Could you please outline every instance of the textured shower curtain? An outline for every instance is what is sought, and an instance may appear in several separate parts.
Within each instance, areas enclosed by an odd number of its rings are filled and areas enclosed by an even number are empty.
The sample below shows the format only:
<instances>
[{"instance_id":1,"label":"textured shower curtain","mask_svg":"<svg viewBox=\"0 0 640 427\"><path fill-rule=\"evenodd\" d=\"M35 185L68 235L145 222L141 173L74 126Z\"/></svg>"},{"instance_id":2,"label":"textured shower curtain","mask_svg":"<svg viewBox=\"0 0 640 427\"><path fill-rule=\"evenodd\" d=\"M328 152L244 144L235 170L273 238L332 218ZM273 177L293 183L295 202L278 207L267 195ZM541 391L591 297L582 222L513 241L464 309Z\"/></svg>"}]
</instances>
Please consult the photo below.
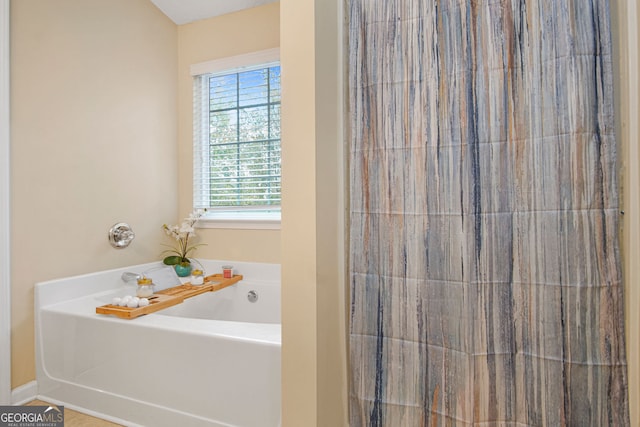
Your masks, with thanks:
<instances>
[{"instance_id":1,"label":"textured shower curtain","mask_svg":"<svg viewBox=\"0 0 640 427\"><path fill-rule=\"evenodd\" d=\"M629 425L624 344L622 278L619 256L616 145L614 132L611 37L608 0L347 0L349 24L349 70L351 129L350 238L350 418L352 426L620 426Z\"/></svg>"}]
</instances>

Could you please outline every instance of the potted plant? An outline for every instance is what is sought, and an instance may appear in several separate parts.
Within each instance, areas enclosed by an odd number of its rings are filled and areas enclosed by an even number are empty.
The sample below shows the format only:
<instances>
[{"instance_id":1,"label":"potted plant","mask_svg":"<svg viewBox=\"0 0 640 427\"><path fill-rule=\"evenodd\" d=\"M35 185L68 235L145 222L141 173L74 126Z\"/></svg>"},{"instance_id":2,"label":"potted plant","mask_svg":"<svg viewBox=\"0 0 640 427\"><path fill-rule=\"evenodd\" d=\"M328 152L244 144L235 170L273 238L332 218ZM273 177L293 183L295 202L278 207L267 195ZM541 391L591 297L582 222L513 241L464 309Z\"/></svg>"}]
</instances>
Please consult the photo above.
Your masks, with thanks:
<instances>
[{"instance_id":1,"label":"potted plant","mask_svg":"<svg viewBox=\"0 0 640 427\"><path fill-rule=\"evenodd\" d=\"M163 245L171 248L162 252L172 254L167 256L163 260L163 264L174 266L176 272L181 278L191 274L191 261L188 256L198 247L203 244L189 245L189 239L195 237L195 232L194 225L203 214L204 210L195 210L179 225L171 225L163 224L163 228L166 234L170 236L176 240L177 246Z\"/></svg>"}]
</instances>

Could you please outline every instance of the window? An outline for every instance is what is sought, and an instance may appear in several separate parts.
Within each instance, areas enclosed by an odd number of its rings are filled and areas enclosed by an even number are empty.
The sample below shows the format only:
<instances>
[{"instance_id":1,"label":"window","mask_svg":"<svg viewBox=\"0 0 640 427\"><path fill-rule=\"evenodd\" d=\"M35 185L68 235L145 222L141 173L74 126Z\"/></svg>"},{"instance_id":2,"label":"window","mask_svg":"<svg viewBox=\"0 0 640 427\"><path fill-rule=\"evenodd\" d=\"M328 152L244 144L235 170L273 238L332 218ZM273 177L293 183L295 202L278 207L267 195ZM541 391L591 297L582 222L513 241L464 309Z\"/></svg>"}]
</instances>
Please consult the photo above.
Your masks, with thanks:
<instances>
[{"instance_id":1,"label":"window","mask_svg":"<svg viewBox=\"0 0 640 427\"><path fill-rule=\"evenodd\" d=\"M194 77L194 208L207 208L204 222L216 227L228 225L252 228L270 228L275 225L279 225L281 192L280 107L280 64L272 58L278 54L275 50L192 66Z\"/></svg>"}]
</instances>

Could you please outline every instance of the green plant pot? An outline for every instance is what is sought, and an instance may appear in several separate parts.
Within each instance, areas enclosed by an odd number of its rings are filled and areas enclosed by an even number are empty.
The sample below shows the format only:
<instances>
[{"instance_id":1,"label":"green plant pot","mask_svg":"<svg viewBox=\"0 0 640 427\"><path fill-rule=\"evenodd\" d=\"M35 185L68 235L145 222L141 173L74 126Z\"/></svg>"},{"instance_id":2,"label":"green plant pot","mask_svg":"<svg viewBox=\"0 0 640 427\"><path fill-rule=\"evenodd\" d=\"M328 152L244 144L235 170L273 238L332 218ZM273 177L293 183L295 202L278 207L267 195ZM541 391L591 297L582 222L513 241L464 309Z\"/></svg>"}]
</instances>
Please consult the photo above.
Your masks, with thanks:
<instances>
[{"instance_id":1,"label":"green plant pot","mask_svg":"<svg viewBox=\"0 0 640 427\"><path fill-rule=\"evenodd\" d=\"M185 277L190 275L191 273L192 268L191 264L184 265L178 264L175 265L175 270L178 276L181 277Z\"/></svg>"}]
</instances>

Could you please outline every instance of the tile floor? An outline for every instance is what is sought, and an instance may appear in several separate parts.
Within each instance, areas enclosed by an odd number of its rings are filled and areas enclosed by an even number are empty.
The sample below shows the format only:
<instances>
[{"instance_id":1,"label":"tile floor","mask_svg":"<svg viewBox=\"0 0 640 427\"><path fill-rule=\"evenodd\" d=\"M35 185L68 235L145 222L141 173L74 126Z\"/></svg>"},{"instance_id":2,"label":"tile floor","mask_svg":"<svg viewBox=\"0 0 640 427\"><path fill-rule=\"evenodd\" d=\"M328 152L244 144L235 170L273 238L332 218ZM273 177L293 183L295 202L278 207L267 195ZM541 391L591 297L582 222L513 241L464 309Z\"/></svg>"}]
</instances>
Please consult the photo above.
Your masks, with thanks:
<instances>
[{"instance_id":1,"label":"tile floor","mask_svg":"<svg viewBox=\"0 0 640 427\"><path fill-rule=\"evenodd\" d=\"M64 413L65 427L117 427L121 425L87 415L70 409L65 408ZM49 403L39 400L35 400L24 404L31 406L42 406L49 405Z\"/></svg>"}]
</instances>

